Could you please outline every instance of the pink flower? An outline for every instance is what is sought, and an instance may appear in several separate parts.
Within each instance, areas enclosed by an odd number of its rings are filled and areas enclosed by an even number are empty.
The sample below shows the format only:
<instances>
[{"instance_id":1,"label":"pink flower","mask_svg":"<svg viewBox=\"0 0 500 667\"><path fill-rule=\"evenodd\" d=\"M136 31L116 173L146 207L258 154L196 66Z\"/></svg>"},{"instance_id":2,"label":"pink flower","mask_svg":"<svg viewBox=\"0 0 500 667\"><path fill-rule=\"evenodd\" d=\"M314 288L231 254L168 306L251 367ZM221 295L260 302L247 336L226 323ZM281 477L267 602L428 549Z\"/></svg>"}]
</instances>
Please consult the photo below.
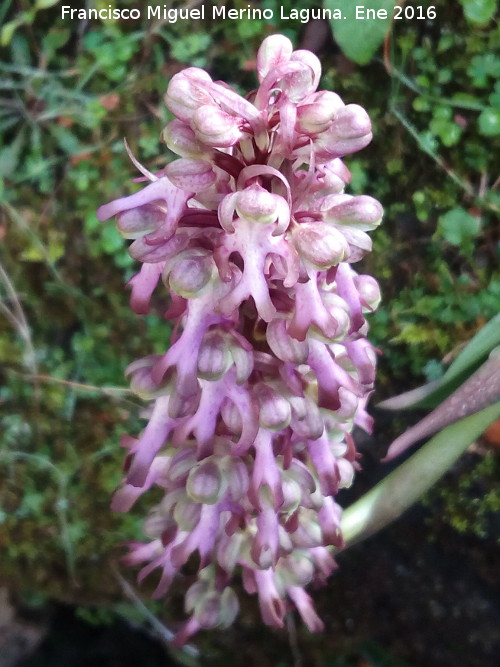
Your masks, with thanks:
<instances>
[{"instance_id":1,"label":"pink flower","mask_svg":"<svg viewBox=\"0 0 500 667\"><path fill-rule=\"evenodd\" d=\"M365 146L371 139L371 124L365 111L357 105L345 105L335 92L316 91L321 71L318 59L309 51L294 51L288 38L277 35L265 39L256 58L260 87L246 100L196 67L173 76L164 101L176 118L163 130L163 139L179 158L154 175L131 158L149 182L141 191L102 206L97 213L102 221L114 216L124 237L134 240L129 251L143 266L130 282L132 307L136 313L148 313L153 292L174 324L171 346L163 355L151 355L130 365L131 386L142 397L154 401L149 422L140 437L128 439L127 473L112 508L127 512L140 495L156 485L165 495L145 522L146 544L131 544L127 564L145 563L140 578L159 567L163 574L155 595L161 596L193 553L199 553L199 577L186 593L186 612L191 616L175 638L179 645L201 628L227 627L237 615L238 602L229 582L240 567L247 592L257 593L264 622L281 628L287 607L295 605L311 632L323 627L304 588L309 582L323 583L336 566L326 547L342 545L341 509L334 500L338 489L350 485L357 465L351 432L355 424L369 430L372 422L365 409L375 378L375 352L366 338L366 313L375 310L381 297L374 278L356 274L351 265L372 249L368 233L380 223L383 208L371 197L344 194L351 175L340 158Z\"/></svg>"}]
</instances>

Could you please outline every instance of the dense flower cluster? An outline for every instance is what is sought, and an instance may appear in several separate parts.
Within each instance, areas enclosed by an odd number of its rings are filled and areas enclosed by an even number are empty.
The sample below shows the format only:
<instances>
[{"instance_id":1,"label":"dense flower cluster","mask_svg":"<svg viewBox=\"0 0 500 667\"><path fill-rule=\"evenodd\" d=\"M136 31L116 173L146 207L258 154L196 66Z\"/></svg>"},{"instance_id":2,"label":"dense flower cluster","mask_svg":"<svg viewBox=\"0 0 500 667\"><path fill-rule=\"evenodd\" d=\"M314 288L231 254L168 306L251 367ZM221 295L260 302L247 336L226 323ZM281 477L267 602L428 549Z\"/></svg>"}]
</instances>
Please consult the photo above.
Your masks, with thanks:
<instances>
[{"instance_id":1,"label":"dense flower cluster","mask_svg":"<svg viewBox=\"0 0 500 667\"><path fill-rule=\"evenodd\" d=\"M175 321L171 346L164 355L152 355L130 364L131 385L139 395L154 400L148 424L139 438L127 437L127 476L113 500L114 509L126 512L140 495L156 484L165 495L144 523L149 542L132 544L126 560L130 565L144 563L140 579L159 567L162 575L155 595L163 597L177 573L196 551L199 558L199 575L186 593L185 606L190 618L176 636L179 644L200 628L227 627L238 613L238 600L229 582L238 567L248 593L257 593L264 622L282 628L286 611L293 603L312 632L323 627L304 588L311 582L324 582L335 566L328 546L341 546L340 509L334 499L339 488L350 486L356 466L356 454L351 432L354 424L370 429L370 419L364 408L374 381L375 353L366 336L365 312L374 310L380 299L377 283L369 276L356 274L350 266L372 248L367 233L381 221L382 207L372 197L343 194L351 175L340 158L366 146L372 138L370 120L360 105L345 105L335 92L316 91L320 76L320 62L310 51L295 50L283 35L265 39L256 57L260 86L247 100L197 67L188 68L172 77L164 101L176 118L163 131L163 140L180 158L153 174L131 157L149 183L140 191L99 208L101 221L115 216L122 235L133 240L129 253L143 265L131 281L133 311L147 314L154 291L158 304L167 299L165 317Z\"/></svg>"}]
</instances>

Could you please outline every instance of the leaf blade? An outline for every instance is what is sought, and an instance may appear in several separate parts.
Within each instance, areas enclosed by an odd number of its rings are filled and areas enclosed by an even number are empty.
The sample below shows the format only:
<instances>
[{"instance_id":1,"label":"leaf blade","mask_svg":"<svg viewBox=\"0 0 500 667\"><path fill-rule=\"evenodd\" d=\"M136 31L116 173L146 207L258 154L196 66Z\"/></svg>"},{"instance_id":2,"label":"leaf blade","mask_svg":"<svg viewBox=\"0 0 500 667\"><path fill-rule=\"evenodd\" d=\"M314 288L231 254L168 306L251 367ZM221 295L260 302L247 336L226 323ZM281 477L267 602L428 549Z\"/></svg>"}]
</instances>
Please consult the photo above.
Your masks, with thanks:
<instances>
[{"instance_id":1,"label":"leaf blade","mask_svg":"<svg viewBox=\"0 0 500 667\"><path fill-rule=\"evenodd\" d=\"M361 498L345 510L342 519L341 528L346 548L377 532L399 517L439 480L470 445L490 424L500 417L500 402L477 413L452 424L435 436L417 452Z\"/></svg>"},{"instance_id":2,"label":"leaf blade","mask_svg":"<svg viewBox=\"0 0 500 667\"><path fill-rule=\"evenodd\" d=\"M421 408L433 408L452 393L471 373L475 372L480 365L494 348L500 345L500 312L490 320L468 343L449 367L441 379L410 391L388 399L380 403L376 406L388 410L399 410Z\"/></svg>"},{"instance_id":3,"label":"leaf blade","mask_svg":"<svg viewBox=\"0 0 500 667\"><path fill-rule=\"evenodd\" d=\"M345 55L354 62L361 65L367 64L384 41L385 35L390 31L394 4L393 0L366 0L363 4L365 17L368 15L368 10L380 11L384 12L387 18L356 18L356 6L349 0L325 0L324 6L332 11L332 16L336 15L334 10L341 10L343 19L331 18L330 23L334 37Z\"/></svg>"}]
</instances>

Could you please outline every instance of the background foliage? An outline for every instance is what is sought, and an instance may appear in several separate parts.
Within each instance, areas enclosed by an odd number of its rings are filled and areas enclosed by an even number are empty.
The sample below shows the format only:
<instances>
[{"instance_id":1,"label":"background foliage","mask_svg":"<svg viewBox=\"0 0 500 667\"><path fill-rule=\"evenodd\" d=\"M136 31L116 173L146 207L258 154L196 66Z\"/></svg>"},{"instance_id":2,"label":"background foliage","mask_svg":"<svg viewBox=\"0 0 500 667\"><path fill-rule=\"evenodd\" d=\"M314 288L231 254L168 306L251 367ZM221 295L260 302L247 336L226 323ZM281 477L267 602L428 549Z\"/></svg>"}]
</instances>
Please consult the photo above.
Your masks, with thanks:
<instances>
[{"instance_id":1,"label":"background foliage","mask_svg":"<svg viewBox=\"0 0 500 667\"><path fill-rule=\"evenodd\" d=\"M0 581L13 581L16 594L32 602L52 598L79 604L116 604L123 594L108 570L123 540L140 536L140 508L130 517L112 515L108 508L111 492L119 481L122 454L118 447L120 433L140 430L140 403L126 388L122 371L134 357L164 350L169 330L155 312L142 319L130 314L124 284L135 272L124 242L111 223L100 224L94 215L98 205L134 188L135 171L124 150L123 136L148 169L161 168L171 157L158 138L169 116L161 100L170 76L188 64L203 67L242 90L254 87L253 58L263 36L280 31L317 52L324 66L322 87L337 91L346 102L362 103L373 119L375 139L368 149L346 161L353 174L351 193L368 192L383 202L386 210L385 224L374 236L375 250L364 269L379 278L383 291L383 305L371 319L371 337L381 352L380 397L441 377L452 355L500 308L499 235L500 35L494 0L435 1L436 19L395 21L390 37L362 67L347 59L321 25L280 20L279 6L288 11L295 3L264 0L260 5L274 9L274 21L160 22L61 20L58 0L6 1L0 9L0 273L0 547L2 554ZM429 501L456 530L487 535L492 514L499 506L497 487L500 474L497 454L492 451L477 457L459 474L458 492L454 481ZM368 664L379 664L375 649L366 649ZM486 500L468 503L478 486ZM123 0L119 6L137 7L139 3ZM303 0L301 7L316 7L314 0ZM389 442L390 424L381 439Z\"/></svg>"}]
</instances>

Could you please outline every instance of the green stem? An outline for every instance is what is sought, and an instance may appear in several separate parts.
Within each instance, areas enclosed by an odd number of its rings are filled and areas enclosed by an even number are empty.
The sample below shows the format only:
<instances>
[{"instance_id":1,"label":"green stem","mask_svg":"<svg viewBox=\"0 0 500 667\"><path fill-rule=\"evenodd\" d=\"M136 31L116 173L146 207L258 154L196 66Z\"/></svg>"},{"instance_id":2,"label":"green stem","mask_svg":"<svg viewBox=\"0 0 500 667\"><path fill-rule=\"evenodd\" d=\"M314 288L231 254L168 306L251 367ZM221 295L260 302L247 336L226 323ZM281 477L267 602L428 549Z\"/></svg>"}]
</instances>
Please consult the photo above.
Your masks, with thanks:
<instances>
[{"instance_id":1,"label":"green stem","mask_svg":"<svg viewBox=\"0 0 500 667\"><path fill-rule=\"evenodd\" d=\"M469 446L491 423L500 418L500 402L475 414L458 421L444 429L427 443L417 452L361 498L344 511L341 526L346 548L377 532L399 517L407 509L417 501L439 478L443 476Z\"/></svg>"}]
</instances>

